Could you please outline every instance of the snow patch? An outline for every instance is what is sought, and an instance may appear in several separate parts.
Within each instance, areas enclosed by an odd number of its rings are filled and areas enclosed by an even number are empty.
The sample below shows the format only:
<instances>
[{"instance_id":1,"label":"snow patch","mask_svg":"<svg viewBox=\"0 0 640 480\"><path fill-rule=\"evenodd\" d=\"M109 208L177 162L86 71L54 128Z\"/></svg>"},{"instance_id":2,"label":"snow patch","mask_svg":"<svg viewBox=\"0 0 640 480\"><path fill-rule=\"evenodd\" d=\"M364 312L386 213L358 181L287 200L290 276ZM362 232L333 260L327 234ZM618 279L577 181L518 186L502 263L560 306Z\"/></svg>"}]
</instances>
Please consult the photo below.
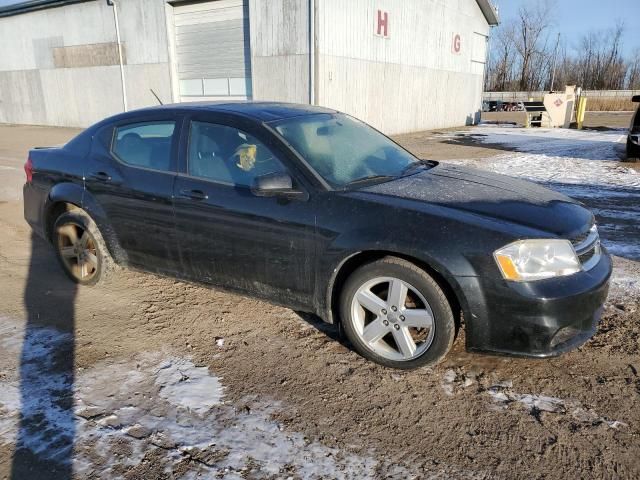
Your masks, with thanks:
<instances>
[{"instance_id":1,"label":"snow patch","mask_svg":"<svg viewBox=\"0 0 640 480\"><path fill-rule=\"evenodd\" d=\"M640 275L638 275L638 267L636 267L634 271L630 266L628 261L624 263L620 262L614 269L611 279L610 290L610 298L621 298L630 297L635 299L640 298Z\"/></svg>"},{"instance_id":2,"label":"snow patch","mask_svg":"<svg viewBox=\"0 0 640 480\"><path fill-rule=\"evenodd\" d=\"M542 412L558 414L568 415L574 420L583 423L592 425L605 424L611 428L617 429L623 427L627 427L628 424L616 420L612 421L604 417L599 415L592 409L586 407L577 401L542 395L534 394L524 394L513 392L510 387L504 387L503 384L498 384L489 388L487 392L491 397L495 404L501 409L507 409L510 404L516 403L525 407L532 415L537 416Z\"/></svg>"},{"instance_id":3,"label":"snow patch","mask_svg":"<svg viewBox=\"0 0 640 480\"><path fill-rule=\"evenodd\" d=\"M71 392L73 377L65 368L70 350L72 336L52 328L30 327L25 330L21 329L5 317L0 317L0 347L7 353L20 358L12 365L0 364L0 370L16 372L16 375L0 381L0 438L8 443L16 442L19 447L26 447L43 458L56 461L65 459L71 454L75 429L75 422L70 406L72 402ZM32 424L31 428L16 429L19 421Z\"/></svg>"},{"instance_id":4,"label":"snow patch","mask_svg":"<svg viewBox=\"0 0 640 480\"><path fill-rule=\"evenodd\" d=\"M566 157L590 160L616 160L626 138L626 131L620 130L610 130L602 131L549 128L505 128L501 126L480 125L471 132L467 132L483 143L502 145L523 152L554 157Z\"/></svg>"},{"instance_id":5,"label":"snow patch","mask_svg":"<svg viewBox=\"0 0 640 480\"><path fill-rule=\"evenodd\" d=\"M170 475L180 463L182 473L186 461L189 469L184 478L205 478L278 477L282 475L305 478L372 478L381 466L402 473L402 477L411 476L403 467L387 464L370 456L358 456L311 441L298 432L292 431L273 419L286 406L251 396L243 400L243 407L238 409L224 402L224 386L206 367L195 365L191 359L167 355L160 352L139 354L132 360L117 362L110 360L73 372L73 366L56 360L66 352L72 355L73 337L51 328L32 327L25 329L7 317L0 317L0 342L5 354L0 357L0 371L13 371L19 366L21 377L0 377L0 444L13 444L36 453L40 458L73 465L74 473L79 476L90 474L106 479L122 477L122 467L137 466L151 449L163 453L159 460Z\"/></svg>"},{"instance_id":6,"label":"snow patch","mask_svg":"<svg viewBox=\"0 0 640 480\"><path fill-rule=\"evenodd\" d=\"M189 360L177 358L164 361L160 366L156 374L155 384L159 387L159 395L175 406L186 408L195 412L202 414L221 401L223 394L223 389L218 379L210 375L206 367L197 367Z\"/></svg>"}]
</instances>

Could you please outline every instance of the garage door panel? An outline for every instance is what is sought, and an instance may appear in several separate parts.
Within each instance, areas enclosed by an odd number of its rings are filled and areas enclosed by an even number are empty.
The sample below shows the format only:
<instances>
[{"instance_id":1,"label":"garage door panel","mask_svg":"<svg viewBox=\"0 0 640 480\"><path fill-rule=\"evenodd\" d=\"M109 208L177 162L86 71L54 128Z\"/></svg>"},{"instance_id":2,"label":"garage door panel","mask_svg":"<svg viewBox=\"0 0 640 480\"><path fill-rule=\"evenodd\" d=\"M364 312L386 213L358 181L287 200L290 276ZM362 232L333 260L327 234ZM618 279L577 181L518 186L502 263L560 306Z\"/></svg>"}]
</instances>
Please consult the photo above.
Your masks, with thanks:
<instances>
[{"instance_id":1,"label":"garage door panel","mask_svg":"<svg viewBox=\"0 0 640 480\"><path fill-rule=\"evenodd\" d=\"M246 2L242 0L218 0L214 2L196 2L183 5L179 5L181 15L182 14L198 13L200 12L212 10L232 9L236 7L246 6Z\"/></svg>"},{"instance_id":2,"label":"garage door panel","mask_svg":"<svg viewBox=\"0 0 640 480\"><path fill-rule=\"evenodd\" d=\"M237 26L233 28L228 28L218 29L213 23L209 30L176 37L176 48L181 48L185 49L191 47L191 49L198 47L203 51L203 45L207 45L210 48L219 49L219 44L226 43L236 44L244 48L248 47L248 39L249 41L248 31L241 26Z\"/></svg>"},{"instance_id":3,"label":"garage door panel","mask_svg":"<svg viewBox=\"0 0 640 480\"><path fill-rule=\"evenodd\" d=\"M235 19L233 20L228 20L217 22L209 22L184 26L180 27L176 27L176 39L179 41L192 36L205 33L211 33L211 29L215 27L215 31L233 30L238 29L248 32L249 26L248 21L241 19Z\"/></svg>"},{"instance_id":4,"label":"garage door panel","mask_svg":"<svg viewBox=\"0 0 640 480\"><path fill-rule=\"evenodd\" d=\"M205 19L205 23L209 18L214 17L222 21L242 20L245 16L242 8L239 8L234 11L230 9L216 10L205 11L205 12L186 15L181 14L179 18L175 18L174 23L175 27L182 28L201 24Z\"/></svg>"},{"instance_id":5,"label":"garage door panel","mask_svg":"<svg viewBox=\"0 0 640 480\"><path fill-rule=\"evenodd\" d=\"M206 97L251 96L250 40L247 2L240 0L215 0L185 5L174 6L174 20L175 46L180 93L187 101L199 96Z\"/></svg>"},{"instance_id":6,"label":"garage door panel","mask_svg":"<svg viewBox=\"0 0 640 480\"><path fill-rule=\"evenodd\" d=\"M223 71L214 69L211 69L195 71L193 70L189 71L189 70L180 73L181 80L190 79L202 79L204 80L236 78L245 78L244 70L240 69L234 70L227 70Z\"/></svg>"},{"instance_id":7,"label":"garage door panel","mask_svg":"<svg viewBox=\"0 0 640 480\"><path fill-rule=\"evenodd\" d=\"M222 53L216 55L216 63L212 64L207 56L199 52L186 52L182 54L184 60L179 64L178 72L187 71L207 70L214 69L223 71L230 70L234 70L241 68L244 70L249 70L249 66L245 62L243 58L244 54L244 50L235 46L227 46L226 50Z\"/></svg>"},{"instance_id":8,"label":"garage door panel","mask_svg":"<svg viewBox=\"0 0 640 480\"><path fill-rule=\"evenodd\" d=\"M177 55L181 55L205 58L211 63L210 58L213 53L215 56L216 60L229 49L233 49L237 51L240 56L244 55L246 49L244 45L236 41L212 39L208 42L217 42L215 44L211 43L211 47L207 50L203 50L201 44L190 44L176 47ZM181 61L189 61L188 57L183 57Z\"/></svg>"}]
</instances>

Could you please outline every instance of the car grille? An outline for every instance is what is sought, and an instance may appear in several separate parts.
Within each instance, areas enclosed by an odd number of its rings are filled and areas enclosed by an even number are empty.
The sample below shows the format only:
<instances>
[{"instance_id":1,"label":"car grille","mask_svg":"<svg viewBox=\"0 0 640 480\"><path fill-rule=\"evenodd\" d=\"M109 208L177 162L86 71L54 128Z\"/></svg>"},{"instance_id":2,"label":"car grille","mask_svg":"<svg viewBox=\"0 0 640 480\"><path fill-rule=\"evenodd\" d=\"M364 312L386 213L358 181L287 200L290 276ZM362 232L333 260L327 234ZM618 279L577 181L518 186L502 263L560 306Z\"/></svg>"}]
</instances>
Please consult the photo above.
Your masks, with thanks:
<instances>
[{"instance_id":1,"label":"car grille","mask_svg":"<svg viewBox=\"0 0 640 480\"><path fill-rule=\"evenodd\" d=\"M597 228L594 224L589 231L584 234L574 238L571 241L584 270L588 270L594 267L599 261L601 253L600 241Z\"/></svg>"}]
</instances>

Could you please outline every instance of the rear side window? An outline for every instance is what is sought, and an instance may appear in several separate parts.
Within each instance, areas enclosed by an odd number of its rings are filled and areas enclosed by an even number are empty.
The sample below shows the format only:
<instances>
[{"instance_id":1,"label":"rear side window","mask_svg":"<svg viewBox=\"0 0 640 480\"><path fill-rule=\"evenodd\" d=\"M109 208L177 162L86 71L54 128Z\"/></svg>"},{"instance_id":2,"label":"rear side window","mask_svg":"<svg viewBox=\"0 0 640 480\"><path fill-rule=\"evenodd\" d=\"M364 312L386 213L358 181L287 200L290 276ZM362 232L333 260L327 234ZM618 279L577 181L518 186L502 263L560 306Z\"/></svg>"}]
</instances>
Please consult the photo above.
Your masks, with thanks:
<instances>
[{"instance_id":1,"label":"rear side window","mask_svg":"<svg viewBox=\"0 0 640 480\"><path fill-rule=\"evenodd\" d=\"M156 121L117 126L113 139L111 151L120 161L133 166L165 171L169 171L171 163L171 148L175 125L175 121Z\"/></svg>"}]
</instances>

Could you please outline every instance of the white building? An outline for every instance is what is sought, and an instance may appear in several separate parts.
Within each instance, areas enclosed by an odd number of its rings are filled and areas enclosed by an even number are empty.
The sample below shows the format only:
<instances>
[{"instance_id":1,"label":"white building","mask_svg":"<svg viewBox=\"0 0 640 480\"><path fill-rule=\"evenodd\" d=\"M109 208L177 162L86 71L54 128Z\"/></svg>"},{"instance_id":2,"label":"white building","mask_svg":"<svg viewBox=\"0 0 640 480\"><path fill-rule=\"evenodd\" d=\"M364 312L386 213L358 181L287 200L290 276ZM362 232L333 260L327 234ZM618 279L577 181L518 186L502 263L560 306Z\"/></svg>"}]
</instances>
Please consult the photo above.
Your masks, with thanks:
<instances>
[{"instance_id":1,"label":"white building","mask_svg":"<svg viewBox=\"0 0 640 480\"><path fill-rule=\"evenodd\" d=\"M489 27L498 23L496 13L488 0L213 0L194 2L155 0L116 0L117 18L107 0L32 0L0 8L0 122L69 126L84 126L123 110L125 102L129 109L157 104L154 92L164 103L202 100L249 99L312 103L342 110L370 123L387 133L398 133L475 123L480 110ZM116 24L120 34L122 57L121 69Z\"/></svg>"}]
</instances>

